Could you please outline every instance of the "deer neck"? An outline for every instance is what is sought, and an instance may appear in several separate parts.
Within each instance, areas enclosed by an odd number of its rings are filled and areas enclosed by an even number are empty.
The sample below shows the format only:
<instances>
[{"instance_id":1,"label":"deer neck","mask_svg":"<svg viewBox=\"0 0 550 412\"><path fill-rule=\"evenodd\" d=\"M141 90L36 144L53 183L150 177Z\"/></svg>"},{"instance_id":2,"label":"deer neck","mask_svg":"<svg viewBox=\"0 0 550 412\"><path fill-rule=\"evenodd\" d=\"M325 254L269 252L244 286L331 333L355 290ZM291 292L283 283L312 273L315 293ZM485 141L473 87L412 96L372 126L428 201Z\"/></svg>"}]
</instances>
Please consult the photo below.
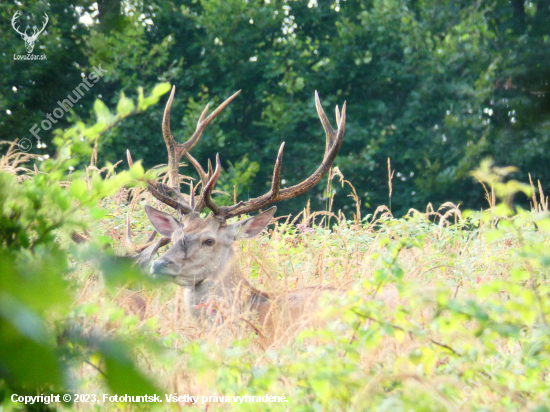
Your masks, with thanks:
<instances>
[{"instance_id":1,"label":"deer neck","mask_svg":"<svg viewBox=\"0 0 550 412\"><path fill-rule=\"evenodd\" d=\"M221 260L220 268L217 273L212 273L203 281L190 288L186 288L185 298L189 311L195 315L200 317L202 307L213 304L228 307L234 307L235 300L240 298L241 290L246 289L251 285L242 276L236 260L235 254L231 249L225 258Z\"/></svg>"}]
</instances>

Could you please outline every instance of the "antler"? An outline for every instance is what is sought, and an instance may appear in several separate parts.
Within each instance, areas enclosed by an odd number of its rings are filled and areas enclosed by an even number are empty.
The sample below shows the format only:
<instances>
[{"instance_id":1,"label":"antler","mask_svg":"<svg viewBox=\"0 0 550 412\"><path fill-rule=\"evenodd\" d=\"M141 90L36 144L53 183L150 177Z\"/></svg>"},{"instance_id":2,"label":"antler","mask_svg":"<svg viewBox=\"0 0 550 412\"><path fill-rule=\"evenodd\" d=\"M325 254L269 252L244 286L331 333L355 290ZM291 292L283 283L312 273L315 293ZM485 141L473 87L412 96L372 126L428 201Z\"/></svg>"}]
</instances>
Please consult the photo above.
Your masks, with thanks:
<instances>
[{"instance_id":1,"label":"antler","mask_svg":"<svg viewBox=\"0 0 550 412\"><path fill-rule=\"evenodd\" d=\"M188 141L183 144L179 144L175 143L170 129L170 113L176 86L173 86L164 114L162 126L163 135L168 151L168 160L170 181L170 185L179 192L179 184L178 180L179 174L178 168L180 160L183 155L194 160L194 162L190 161L194 164L202 179L205 171L199 166L197 168L198 162L194 159L188 153L196 144L200 138L204 130L213 119L240 93L240 90L227 99L215 110L207 118L206 115L210 104L207 104L198 121L196 129L194 133Z\"/></svg>"},{"instance_id":2,"label":"antler","mask_svg":"<svg viewBox=\"0 0 550 412\"><path fill-rule=\"evenodd\" d=\"M341 146L345 132L346 110L346 102L342 108L342 113L336 105L336 114L337 130L333 129L321 105L317 91L315 94L315 101L318 114L326 134L326 141L324 157L322 163L310 177L298 184L288 188L280 189L280 182L284 143L281 144L275 163L270 191L259 197L230 206L218 206L211 197L213 189L220 175L221 167L219 155L216 155L216 167L214 171L209 160L208 165L208 171L204 170L193 156L189 152L197 143L206 127L241 91L236 92L221 104L216 110L206 117L210 105L207 104L198 121L196 130L189 140L183 144L175 143L170 128L170 112L175 92L174 85L167 103L163 119L162 128L164 138L168 152L168 171L170 183L170 188L153 181L148 181L148 188L152 195L162 202L184 214L200 211L206 206L216 215L223 219L227 219L238 215L252 212L266 207L275 202L292 198L304 193L317 184L330 169ZM190 202L186 201L180 191L179 184L179 162L184 155L197 171L200 177L202 185L201 193L197 201L194 200L194 190L191 184ZM132 166L132 160L128 150L128 163ZM172 192L173 196L169 196L166 189Z\"/></svg>"},{"instance_id":3,"label":"antler","mask_svg":"<svg viewBox=\"0 0 550 412\"><path fill-rule=\"evenodd\" d=\"M283 152L285 142L281 144L275 163L271 187L270 191L259 197L243 202L242 201L234 205L221 207L217 206L211 198L211 188L204 193L206 203L214 214L226 219L242 214L249 213L266 207L275 202L292 198L304 193L317 184L330 169L342 144L343 138L345 131L346 109L346 103L343 104L341 115L338 106L336 106L336 120L338 129L334 131L321 105L317 91L316 90L315 95L316 108L326 134L326 142L324 158L321 164L317 169L310 177L298 184L288 188L280 189L280 181ZM215 172L209 182L213 186L218 177ZM219 160L217 159L216 172L219 168Z\"/></svg>"},{"instance_id":4,"label":"antler","mask_svg":"<svg viewBox=\"0 0 550 412\"><path fill-rule=\"evenodd\" d=\"M175 86L173 86L164 113L162 125L162 131L168 153L168 165L169 187L153 181L148 181L148 189L152 195L162 202L184 214L189 214L196 210L200 211L204 208L205 202L205 198L202 194L196 205L189 203L194 203L193 196L193 189L191 188L190 202L186 201L180 191L179 174L179 165L182 157L184 154L189 161L196 169L200 176L203 187L203 194L212 175L211 166L208 173L204 171L200 165L188 152L196 145L205 129L208 125L240 92L240 90L232 95L221 104L208 116L209 103L207 104L200 117L195 131L189 140L183 144L179 144L175 142L170 129L170 118L171 108L175 92ZM131 166L133 162L129 151L127 151L128 162ZM172 192L173 198L168 194Z\"/></svg>"},{"instance_id":5,"label":"antler","mask_svg":"<svg viewBox=\"0 0 550 412\"><path fill-rule=\"evenodd\" d=\"M26 36L26 34L19 31L19 27L15 27L17 26L15 25L18 18L20 17L21 13L20 11L16 11L13 16L11 21L13 29L19 34L22 36Z\"/></svg>"}]
</instances>

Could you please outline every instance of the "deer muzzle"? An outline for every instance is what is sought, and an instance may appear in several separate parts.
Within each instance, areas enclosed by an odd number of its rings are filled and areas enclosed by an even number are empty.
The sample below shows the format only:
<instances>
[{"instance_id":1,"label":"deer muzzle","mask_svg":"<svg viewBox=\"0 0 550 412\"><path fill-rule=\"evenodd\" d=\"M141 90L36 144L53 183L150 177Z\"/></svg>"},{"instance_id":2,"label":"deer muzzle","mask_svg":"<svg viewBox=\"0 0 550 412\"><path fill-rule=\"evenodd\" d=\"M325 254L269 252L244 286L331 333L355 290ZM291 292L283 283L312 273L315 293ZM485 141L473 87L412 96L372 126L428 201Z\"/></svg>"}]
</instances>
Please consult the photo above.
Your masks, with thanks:
<instances>
[{"instance_id":1,"label":"deer muzzle","mask_svg":"<svg viewBox=\"0 0 550 412\"><path fill-rule=\"evenodd\" d=\"M174 266L174 263L169 260L161 259L157 259L157 260L153 262L151 269L151 274L156 275L175 277L177 275L175 274L170 273L170 268Z\"/></svg>"}]
</instances>

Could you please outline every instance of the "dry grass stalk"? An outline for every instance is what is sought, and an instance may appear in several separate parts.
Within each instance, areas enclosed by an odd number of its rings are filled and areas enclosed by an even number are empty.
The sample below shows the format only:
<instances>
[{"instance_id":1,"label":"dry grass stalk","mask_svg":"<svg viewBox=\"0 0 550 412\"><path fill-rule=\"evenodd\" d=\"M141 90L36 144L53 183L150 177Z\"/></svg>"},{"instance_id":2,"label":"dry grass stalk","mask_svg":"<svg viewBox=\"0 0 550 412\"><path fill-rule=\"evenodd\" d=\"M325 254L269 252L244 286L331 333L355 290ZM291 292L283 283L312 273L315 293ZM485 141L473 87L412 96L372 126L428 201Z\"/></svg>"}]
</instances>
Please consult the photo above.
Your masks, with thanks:
<instances>
[{"instance_id":1,"label":"dry grass stalk","mask_svg":"<svg viewBox=\"0 0 550 412\"><path fill-rule=\"evenodd\" d=\"M530 185L532 189L532 195L531 210L538 212L548 212L548 197L545 197L540 180L537 181L538 185L538 189L539 195L540 200L538 200L536 195L537 189L534 184L532 180L531 174L529 172L529 179Z\"/></svg>"},{"instance_id":2,"label":"dry grass stalk","mask_svg":"<svg viewBox=\"0 0 550 412\"><path fill-rule=\"evenodd\" d=\"M389 209L391 212L391 206L392 188L392 181L395 171L392 171L391 168L391 161L389 157L388 158L387 162L388 166L388 178L389 198Z\"/></svg>"},{"instance_id":3,"label":"dry grass stalk","mask_svg":"<svg viewBox=\"0 0 550 412\"><path fill-rule=\"evenodd\" d=\"M7 152L0 159L0 171L1 171L15 175L20 182L30 178L30 176L40 173L35 164L33 170L22 166L32 160L36 159L40 156L20 151L17 145L18 140L10 142L8 141L0 141L0 145L9 145Z\"/></svg>"}]
</instances>

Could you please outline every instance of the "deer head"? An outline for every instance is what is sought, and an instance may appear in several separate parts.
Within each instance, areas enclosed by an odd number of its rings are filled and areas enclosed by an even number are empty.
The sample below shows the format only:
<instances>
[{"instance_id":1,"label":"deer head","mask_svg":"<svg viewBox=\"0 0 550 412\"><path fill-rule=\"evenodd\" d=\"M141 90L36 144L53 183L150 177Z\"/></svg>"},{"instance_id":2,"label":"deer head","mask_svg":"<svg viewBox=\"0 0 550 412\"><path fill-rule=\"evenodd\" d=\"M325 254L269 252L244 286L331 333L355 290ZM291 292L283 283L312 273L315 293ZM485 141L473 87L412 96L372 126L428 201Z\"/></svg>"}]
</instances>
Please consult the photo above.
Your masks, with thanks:
<instances>
[{"instance_id":1,"label":"deer head","mask_svg":"<svg viewBox=\"0 0 550 412\"><path fill-rule=\"evenodd\" d=\"M330 169L342 143L345 129L346 103L340 112L336 106L336 118L338 129L334 130L324 112L317 93L315 93L316 108L326 135L325 153L322 163L312 175L300 183L287 188L280 188L280 181L284 142L281 144L275 163L270 190L262 196L228 206L218 206L212 198L213 189L220 175L221 168L219 155L216 156L216 166L214 171L210 163L206 172L188 151L196 145L205 128L240 92L235 93L224 102L211 114L207 116L208 104L200 116L195 132L189 140L182 144L175 143L170 128L170 112L175 92L173 87L165 109L162 125L163 136L168 150L168 165L169 187L154 181L148 181L148 189L154 197L177 211L181 219L177 220L169 214L147 206L145 210L154 227L164 237L156 244L152 244L143 252L146 256L141 262L148 262L162 240L170 239L173 245L167 252L153 263L152 272L158 275L166 276L178 284L190 288L198 288L207 280L219 279L222 274L231 272L229 267L233 254L232 245L236 240L251 238L260 233L271 220L276 210L276 206L258 215L236 223L227 223L227 219L263 209L278 201L293 198L307 191L317 184ZM195 188L191 185L189 196L182 194L180 190L179 163L183 155L194 166L200 177L202 188L199 195L195 196ZM207 218L200 218L200 213L206 206L212 211ZM134 163L128 150L128 161L130 166Z\"/></svg>"},{"instance_id":2,"label":"deer head","mask_svg":"<svg viewBox=\"0 0 550 412\"><path fill-rule=\"evenodd\" d=\"M226 224L224 220L212 215L202 219L198 213L192 213L184 216L180 223L169 214L146 205L145 210L156 231L162 235L172 240L173 246L161 257L152 264L152 272L157 275L166 276L178 285L192 288L202 283L208 278L214 280L224 274L230 274L229 264L233 254L232 246L235 241L242 239L249 239L260 233L268 224L276 211L276 206L260 214L233 224Z\"/></svg>"},{"instance_id":3,"label":"deer head","mask_svg":"<svg viewBox=\"0 0 550 412\"><path fill-rule=\"evenodd\" d=\"M44 30L49 20L48 16L45 12L45 20L42 29L35 28L31 37L26 34L28 29L23 32L20 31L16 24L18 18L20 17L21 13L20 11L16 11L13 16L12 21L12 26L16 32L22 36L22 38L25 42L26 49L29 54L33 52L34 46L36 41L38 37Z\"/></svg>"}]
</instances>

